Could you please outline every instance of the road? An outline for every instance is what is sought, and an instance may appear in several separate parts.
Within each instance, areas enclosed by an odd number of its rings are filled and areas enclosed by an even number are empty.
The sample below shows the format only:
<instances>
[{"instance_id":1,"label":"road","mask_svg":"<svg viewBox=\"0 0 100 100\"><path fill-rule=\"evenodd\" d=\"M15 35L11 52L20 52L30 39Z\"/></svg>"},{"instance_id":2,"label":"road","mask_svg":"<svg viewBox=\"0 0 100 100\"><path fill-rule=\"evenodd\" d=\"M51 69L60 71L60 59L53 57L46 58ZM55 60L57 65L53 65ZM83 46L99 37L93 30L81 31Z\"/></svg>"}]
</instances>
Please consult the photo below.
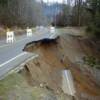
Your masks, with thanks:
<instances>
[{"instance_id":1,"label":"road","mask_svg":"<svg viewBox=\"0 0 100 100\"><path fill-rule=\"evenodd\" d=\"M41 29L43 30L36 31L32 37L22 36L22 38L21 38L15 42L11 44L5 44L4 42L0 42L1 43L0 46L0 78L1 78L11 70L15 68L19 65L26 61L27 60L32 57L37 57L37 54L29 53L23 51L23 49L27 43L34 41L35 41L46 38L54 38L54 34L50 34L48 29Z\"/></svg>"}]
</instances>

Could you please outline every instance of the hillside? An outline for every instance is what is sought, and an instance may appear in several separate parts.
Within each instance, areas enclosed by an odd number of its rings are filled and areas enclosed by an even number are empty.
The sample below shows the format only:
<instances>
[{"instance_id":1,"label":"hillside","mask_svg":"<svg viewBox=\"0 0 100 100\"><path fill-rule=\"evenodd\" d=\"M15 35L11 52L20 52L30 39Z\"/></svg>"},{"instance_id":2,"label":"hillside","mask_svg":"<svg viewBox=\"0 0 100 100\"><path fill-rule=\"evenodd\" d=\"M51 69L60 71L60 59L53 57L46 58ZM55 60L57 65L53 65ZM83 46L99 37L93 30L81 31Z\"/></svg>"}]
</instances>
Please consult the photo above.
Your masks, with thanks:
<instances>
[{"instance_id":1,"label":"hillside","mask_svg":"<svg viewBox=\"0 0 100 100\"><path fill-rule=\"evenodd\" d=\"M62 34L61 33L60 39L58 39L56 43L49 43L51 44L45 43L39 43L35 44L37 46L30 44L28 48L27 46L25 50L29 52L34 52L39 54L39 58L27 64L27 68L28 68L32 76L33 80L35 80L38 82L40 82L47 83L49 87L55 91L57 91L57 90L61 92L61 76L60 72L65 69L70 69L73 75L76 89L77 93L76 94L80 99L81 100L87 100L87 98L90 100L90 98L94 100L99 100L100 92L100 86L99 82L100 78L95 76L96 74L92 68L84 63L83 58L84 56L88 56L86 55L91 52L91 56L92 54L92 49L89 49L86 44L84 44L84 37L82 40L82 37L78 35L71 35L66 33ZM83 48L88 48L84 50ZM100 71L98 70L97 70L98 72ZM75 34L75 30L74 33ZM83 43L84 45L82 45ZM95 56L94 54L93 56ZM38 79L37 77L38 75Z\"/></svg>"},{"instance_id":2,"label":"hillside","mask_svg":"<svg viewBox=\"0 0 100 100\"><path fill-rule=\"evenodd\" d=\"M84 32L80 29L76 28L66 28L62 30L60 29L58 30L59 32L60 37L56 40L51 41L47 42L43 41L38 41L34 43L29 43L24 49L24 51L38 54L39 56L38 58L32 59L23 66L22 67L24 68L19 71L15 71L7 77L4 80L0 81L0 99L3 100L9 100L13 99L18 100L33 100L34 97L34 100L49 100L47 99L54 100L74 100L72 99L79 100L100 100L100 78L96 76L98 75L99 76L100 75L100 71L99 69L95 69L88 65L84 63L83 57L88 55L96 56L95 53L95 49L91 49L89 45L88 47L86 43L86 38L82 35L80 35ZM69 69L73 75L75 88L76 91L75 98L69 95L64 93L62 89L62 74L61 72L66 69ZM71 34L68 33L72 30ZM17 74L14 73L18 72L17 73ZM99 52L98 55L99 57Z\"/></svg>"}]
</instances>

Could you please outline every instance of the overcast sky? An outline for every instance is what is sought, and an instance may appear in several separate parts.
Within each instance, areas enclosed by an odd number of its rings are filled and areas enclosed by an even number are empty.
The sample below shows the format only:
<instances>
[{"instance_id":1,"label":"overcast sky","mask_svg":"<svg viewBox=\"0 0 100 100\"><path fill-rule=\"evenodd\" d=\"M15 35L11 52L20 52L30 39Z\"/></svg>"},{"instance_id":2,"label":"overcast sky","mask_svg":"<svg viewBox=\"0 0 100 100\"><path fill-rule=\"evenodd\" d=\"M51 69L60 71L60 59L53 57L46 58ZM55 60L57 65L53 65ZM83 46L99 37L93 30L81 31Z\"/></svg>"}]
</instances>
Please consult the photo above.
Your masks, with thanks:
<instances>
[{"instance_id":1,"label":"overcast sky","mask_svg":"<svg viewBox=\"0 0 100 100\"><path fill-rule=\"evenodd\" d=\"M64 1L62 0L43 0L44 2L48 2L52 3L56 2L61 3Z\"/></svg>"},{"instance_id":2,"label":"overcast sky","mask_svg":"<svg viewBox=\"0 0 100 100\"><path fill-rule=\"evenodd\" d=\"M38 1L42 1L48 4L57 3L66 3L64 4L70 3L73 7L75 0L70 0L71 1L69 3L68 0L35 0ZM84 1L85 1L86 0L84 0Z\"/></svg>"},{"instance_id":3,"label":"overcast sky","mask_svg":"<svg viewBox=\"0 0 100 100\"><path fill-rule=\"evenodd\" d=\"M46 3L53 3L58 2L56 3L61 3L65 1L68 1L66 0L42 0L43 1ZM41 1L41 0L37 0L37 1Z\"/></svg>"}]
</instances>

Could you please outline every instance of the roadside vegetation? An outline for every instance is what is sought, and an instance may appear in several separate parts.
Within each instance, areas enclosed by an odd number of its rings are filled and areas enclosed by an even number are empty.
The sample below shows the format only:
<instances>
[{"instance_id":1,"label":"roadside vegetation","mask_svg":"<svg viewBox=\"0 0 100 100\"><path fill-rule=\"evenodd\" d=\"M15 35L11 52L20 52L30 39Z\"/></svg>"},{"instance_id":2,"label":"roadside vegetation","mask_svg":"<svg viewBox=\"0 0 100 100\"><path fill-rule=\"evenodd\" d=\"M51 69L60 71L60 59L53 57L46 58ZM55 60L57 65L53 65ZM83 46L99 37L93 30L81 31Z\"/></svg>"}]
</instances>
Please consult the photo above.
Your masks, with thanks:
<instances>
[{"instance_id":1,"label":"roadside vegetation","mask_svg":"<svg viewBox=\"0 0 100 100\"><path fill-rule=\"evenodd\" d=\"M100 60L96 58L93 56L85 56L87 57L83 57L84 64L86 64L94 68L100 69Z\"/></svg>"},{"instance_id":2,"label":"roadside vegetation","mask_svg":"<svg viewBox=\"0 0 100 100\"><path fill-rule=\"evenodd\" d=\"M18 88L16 87L22 88L22 85L24 89L24 85L25 86L23 77L22 77L18 74L14 73L9 75L6 77L6 78L0 81L0 99L3 100L8 100L8 98L10 91L14 91L14 90Z\"/></svg>"},{"instance_id":3,"label":"roadside vegetation","mask_svg":"<svg viewBox=\"0 0 100 100\"><path fill-rule=\"evenodd\" d=\"M90 34L88 35L93 38L95 37L96 38L100 38L100 0L74 0L74 3L72 7L71 2L71 0L67 0L70 2L67 5L63 4L62 7L62 12L59 13L56 17L56 21L54 19L53 26L56 23L56 26L60 27L67 26L84 27L85 25L86 29L86 32Z\"/></svg>"},{"instance_id":4,"label":"roadside vegetation","mask_svg":"<svg viewBox=\"0 0 100 100\"><path fill-rule=\"evenodd\" d=\"M57 95L57 94L54 93L54 92L47 88L36 85L32 86L34 85L30 85L30 83L28 83L29 78L28 80L25 75L23 73L19 73L13 72L15 73L10 74L4 79L0 81L0 100L66 100L66 95L62 94ZM68 100L73 100L69 97L71 96L69 96Z\"/></svg>"}]
</instances>

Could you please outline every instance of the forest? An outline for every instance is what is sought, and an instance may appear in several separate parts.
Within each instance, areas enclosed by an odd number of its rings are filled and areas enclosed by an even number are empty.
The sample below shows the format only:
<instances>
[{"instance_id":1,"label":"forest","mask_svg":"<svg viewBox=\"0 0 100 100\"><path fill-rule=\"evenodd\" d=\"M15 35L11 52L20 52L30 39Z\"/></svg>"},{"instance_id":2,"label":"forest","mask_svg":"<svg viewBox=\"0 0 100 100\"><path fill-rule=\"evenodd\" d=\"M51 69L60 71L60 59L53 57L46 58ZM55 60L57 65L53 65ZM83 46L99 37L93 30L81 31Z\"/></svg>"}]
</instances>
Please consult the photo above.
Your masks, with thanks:
<instances>
[{"instance_id":1,"label":"forest","mask_svg":"<svg viewBox=\"0 0 100 100\"><path fill-rule=\"evenodd\" d=\"M42 7L41 4L38 3L34 0L0 0L0 24L8 27L15 26L23 27L30 26L36 26L36 25L45 23L45 18L43 14L43 12L41 8Z\"/></svg>"},{"instance_id":2,"label":"forest","mask_svg":"<svg viewBox=\"0 0 100 100\"><path fill-rule=\"evenodd\" d=\"M64 0L63 4L60 5L62 5L61 10L62 8L62 12L60 12L57 14L56 15L56 21L54 17L54 19L53 22L51 22L54 26L56 23L56 26L61 27L68 26L72 26L85 27L88 34L89 32L91 36L95 37L100 38L100 0ZM43 4L42 0L40 1L42 2L37 2L34 0L0 0L0 25L3 25L8 27L15 26L22 27L31 26L42 25L46 25L50 24L50 21L48 21L47 16L45 16L43 8ZM65 4L65 1L67 1L67 4Z\"/></svg>"},{"instance_id":3,"label":"forest","mask_svg":"<svg viewBox=\"0 0 100 100\"><path fill-rule=\"evenodd\" d=\"M100 0L73 0L74 2L74 4L72 4L72 0L67 0L69 1L67 5L63 4L62 7L62 12L59 13L56 17L56 25L61 27L62 26L84 26L86 27L86 31L89 33L91 33L91 36L100 38Z\"/></svg>"}]
</instances>

